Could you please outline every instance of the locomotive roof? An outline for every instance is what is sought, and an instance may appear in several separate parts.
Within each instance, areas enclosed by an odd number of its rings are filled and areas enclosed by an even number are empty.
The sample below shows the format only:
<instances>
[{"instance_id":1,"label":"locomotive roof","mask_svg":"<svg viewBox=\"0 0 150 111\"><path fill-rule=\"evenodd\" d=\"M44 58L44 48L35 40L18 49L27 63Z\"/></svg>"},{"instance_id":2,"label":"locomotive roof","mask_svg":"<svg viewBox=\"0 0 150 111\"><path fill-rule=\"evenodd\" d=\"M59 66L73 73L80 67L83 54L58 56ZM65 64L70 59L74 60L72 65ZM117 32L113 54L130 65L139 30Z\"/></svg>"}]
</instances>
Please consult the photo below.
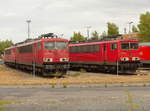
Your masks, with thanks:
<instances>
[{"instance_id":1,"label":"locomotive roof","mask_svg":"<svg viewBox=\"0 0 150 111\"><path fill-rule=\"evenodd\" d=\"M138 42L138 40L132 40L129 39L125 40L115 40L105 41L101 41L91 42L77 43L70 43L69 46L73 46L84 45L92 45L99 44L108 43L121 42L132 42L130 41L134 42Z\"/></svg>"},{"instance_id":2,"label":"locomotive roof","mask_svg":"<svg viewBox=\"0 0 150 111\"><path fill-rule=\"evenodd\" d=\"M40 38L42 39L37 39L26 41L28 42L24 41L26 42L21 42L14 45L10 47L5 49L6 50L11 49L17 47L19 47L32 44L35 43L43 41L43 42L46 41L62 41L67 42L68 40L67 39L57 38Z\"/></svg>"}]
</instances>

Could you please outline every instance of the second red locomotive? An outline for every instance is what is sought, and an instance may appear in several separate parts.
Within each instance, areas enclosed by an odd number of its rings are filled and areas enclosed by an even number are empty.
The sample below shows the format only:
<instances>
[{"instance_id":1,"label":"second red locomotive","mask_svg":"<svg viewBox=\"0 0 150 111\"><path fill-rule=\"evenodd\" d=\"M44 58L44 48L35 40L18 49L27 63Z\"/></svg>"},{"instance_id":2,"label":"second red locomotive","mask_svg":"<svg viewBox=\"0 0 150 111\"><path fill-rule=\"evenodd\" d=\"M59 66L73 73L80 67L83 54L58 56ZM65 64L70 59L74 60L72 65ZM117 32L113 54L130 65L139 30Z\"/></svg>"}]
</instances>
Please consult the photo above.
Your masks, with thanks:
<instances>
[{"instance_id":1,"label":"second red locomotive","mask_svg":"<svg viewBox=\"0 0 150 111\"><path fill-rule=\"evenodd\" d=\"M149 68L150 64L150 51L149 53L150 49L150 42L146 42L144 43L140 43L139 46L140 52L141 62L143 65L144 66L148 66Z\"/></svg>"},{"instance_id":2,"label":"second red locomotive","mask_svg":"<svg viewBox=\"0 0 150 111\"><path fill-rule=\"evenodd\" d=\"M9 48L5 49L4 58L4 63L7 65L22 69L31 70L35 71L37 73L41 73L44 75L51 75L61 73L61 75L66 74L67 71L69 67L68 61L69 62L68 44L68 40L55 37L54 34L50 33L49 34L45 34L41 36L37 39L30 40L20 43L17 44Z\"/></svg>"},{"instance_id":3,"label":"second red locomotive","mask_svg":"<svg viewBox=\"0 0 150 111\"><path fill-rule=\"evenodd\" d=\"M138 41L136 40L112 40L110 41L105 41L89 42L77 43L73 43L69 44L70 60L70 67L73 68L79 69L82 68L86 68L87 70L91 70L91 69L103 71L108 72L116 72L118 68L118 72L123 73L130 72L134 72L138 68L140 61L139 50L138 45Z\"/></svg>"}]
</instances>

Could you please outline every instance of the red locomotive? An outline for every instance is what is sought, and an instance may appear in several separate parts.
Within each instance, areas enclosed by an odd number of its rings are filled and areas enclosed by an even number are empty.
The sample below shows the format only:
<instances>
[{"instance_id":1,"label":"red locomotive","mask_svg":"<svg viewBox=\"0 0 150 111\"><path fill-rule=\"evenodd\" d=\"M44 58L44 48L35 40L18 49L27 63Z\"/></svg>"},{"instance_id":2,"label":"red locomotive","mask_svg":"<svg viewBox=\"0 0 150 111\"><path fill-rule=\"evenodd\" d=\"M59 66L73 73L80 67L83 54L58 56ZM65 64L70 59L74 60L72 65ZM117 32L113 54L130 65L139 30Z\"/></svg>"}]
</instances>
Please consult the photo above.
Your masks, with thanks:
<instances>
[{"instance_id":1,"label":"red locomotive","mask_svg":"<svg viewBox=\"0 0 150 111\"><path fill-rule=\"evenodd\" d=\"M133 72L138 68L140 61L139 51L138 46L138 41L136 40L110 40L108 41L103 41L91 42L75 43L71 43L69 44L70 62L70 68L75 69L86 68L87 70L91 70L91 69L103 71L108 72L116 72L118 69L118 72L123 73L129 72Z\"/></svg>"},{"instance_id":2,"label":"red locomotive","mask_svg":"<svg viewBox=\"0 0 150 111\"><path fill-rule=\"evenodd\" d=\"M41 71L43 75L51 75L55 74L55 77L58 73L56 72L62 73L60 74L65 74L69 67L68 63L69 61L68 42L68 40L55 37L53 33L48 33L50 34L45 34L41 36L37 39L30 40L20 43L17 44L9 48L5 49L4 58L4 62L6 65L13 66L17 68L25 69L28 70L32 70L36 72L37 73L41 73Z\"/></svg>"},{"instance_id":3,"label":"red locomotive","mask_svg":"<svg viewBox=\"0 0 150 111\"><path fill-rule=\"evenodd\" d=\"M141 59L141 63L145 66L150 66L150 51L149 53L150 49L150 42L146 42L144 43L140 43L139 46L140 53Z\"/></svg>"}]
</instances>

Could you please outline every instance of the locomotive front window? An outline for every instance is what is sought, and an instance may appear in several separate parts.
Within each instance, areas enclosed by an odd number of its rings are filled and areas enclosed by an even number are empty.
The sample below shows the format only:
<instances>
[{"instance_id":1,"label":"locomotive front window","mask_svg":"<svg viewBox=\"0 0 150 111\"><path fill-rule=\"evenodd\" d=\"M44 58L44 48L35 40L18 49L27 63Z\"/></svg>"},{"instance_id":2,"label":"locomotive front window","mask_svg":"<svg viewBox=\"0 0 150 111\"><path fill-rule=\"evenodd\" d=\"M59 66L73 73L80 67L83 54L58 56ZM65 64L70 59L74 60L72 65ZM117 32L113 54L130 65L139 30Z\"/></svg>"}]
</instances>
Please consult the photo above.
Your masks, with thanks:
<instances>
[{"instance_id":1,"label":"locomotive front window","mask_svg":"<svg viewBox=\"0 0 150 111\"><path fill-rule=\"evenodd\" d=\"M48 50L59 49L66 49L67 47L67 42L45 42L44 47L46 47L44 48Z\"/></svg>"},{"instance_id":2,"label":"locomotive front window","mask_svg":"<svg viewBox=\"0 0 150 111\"><path fill-rule=\"evenodd\" d=\"M50 50L54 49L55 47L55 46L54 42L45 42L44 47L45 49Z\"/></svg>"},{"instance_id":3,"label":"locomotive front window","mask_svg":"<svg viewBox=\"0 0 150 111\"><path fill-rule=\"evenodd\" d=\"M67 43L65 42L56 42L55 45L56 49L67 49Z\"/></svg>"},{"instance_id":4,"label":"locomotive front window","mask_svg":"<svg viewBox=\"0 0 150 111\"><path fill-rule=\"evenodd\" d=\"M130 48L133 49L138 49L138 43L130 43Z\"/></svg>"},{"instance_id":5,"label":"locomotive front window","mask_svg":"<svg viewBox=\"0 0 150 111\"><path fill-rule=\"evenodd\" d=\"M138 49L138 43L122 43L121 45L121 49L125 50L134 49Z\"/></svg>"},{"instance_id":6,"label":"locomotive front window","mask_svg":"<svg viewBox=\"0 0 150 111\"><path fill-rule=\"evenodd\" d=\"M122 43L121 45L121 49L128 50L129 50L129 43Z\"/></svg>"}]
</instances>

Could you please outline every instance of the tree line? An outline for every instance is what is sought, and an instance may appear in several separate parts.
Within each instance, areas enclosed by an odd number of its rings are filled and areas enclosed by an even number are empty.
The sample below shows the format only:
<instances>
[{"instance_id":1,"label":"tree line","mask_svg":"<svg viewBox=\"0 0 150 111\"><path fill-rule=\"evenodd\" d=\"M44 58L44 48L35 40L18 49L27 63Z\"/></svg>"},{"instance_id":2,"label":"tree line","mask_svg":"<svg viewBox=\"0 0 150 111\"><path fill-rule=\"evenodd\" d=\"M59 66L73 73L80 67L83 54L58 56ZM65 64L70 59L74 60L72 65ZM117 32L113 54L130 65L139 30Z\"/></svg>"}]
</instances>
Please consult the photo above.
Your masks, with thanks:
<instances>
[{"instance_id":1,"label":"tree line","mask_svg":"<svg viewBox=\"0 0 150 111\"><path fill-rule=\"evenodd\" d=\"M147 12L140 15L140 21L138 25L137 26L133 25L132 26L132 33L136 33L135 32L139 34L139 38L141 42L150 42L150 12ZM102 37L116 35L120 34L119 33L119 27L114 23L108 22L107 25L107 31L105 31L100 34L96 31L94 31L91 33L91 37L89 38L85 37L80 33L82 32L74 32L72 38L71 36L70 40L77 41L90 39L91 40L96 40L101 38Z\"/></svg>"},{"instance_id":2,"label":"tree line","mask_svg":"<svg viewBox=\"0 0 150 111\"><path fill-rule=\"evenodd\" d=\"M4 41L0 41L0 56L4 53L4 49L9 47L14 44L13 43L11 40L6 40Z\"/></svg>"},{"instance_id":3,"label":"tree line","mask_svg":"<svg viewBox=\"0 0 150 111\"><path fill-rule=\"evenodd\" d=\"M133 25L132 28L132 32L136 32L140 34L138 35L141 37L139 37L141 42L150 42L150 12L147 12L140 15L140 21L138 25L137 26ZM70 40L80 41L81 40L85 40L89 39L96 40L102 37L108 36L115 35L119 34L119 27L114 23L108 22L107 25L107 31L103 31L100 35L97 31L94 31L91 33L91 37L89 38L85 37L79 32L74 32L72 38L71 36ZM14 44L13 43L11 40L7 40L5 41L0 41L0 56L4 53L4 49L9 47Z\"/></svg>"}]
</instances>

